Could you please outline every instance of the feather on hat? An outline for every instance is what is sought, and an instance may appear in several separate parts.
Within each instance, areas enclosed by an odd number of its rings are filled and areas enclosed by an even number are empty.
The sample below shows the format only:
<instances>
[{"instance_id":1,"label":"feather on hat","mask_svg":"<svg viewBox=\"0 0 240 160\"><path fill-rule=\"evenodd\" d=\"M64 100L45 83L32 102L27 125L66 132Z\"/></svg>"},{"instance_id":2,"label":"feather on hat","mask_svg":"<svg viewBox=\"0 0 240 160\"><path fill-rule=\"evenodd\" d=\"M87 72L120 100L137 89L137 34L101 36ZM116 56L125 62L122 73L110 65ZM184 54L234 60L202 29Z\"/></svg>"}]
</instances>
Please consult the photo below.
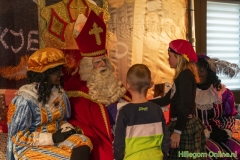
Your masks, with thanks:
<instances>
[{"instance_id":1,"label":"feather on hat","mask_svg":"<svg viewBox=\"0 0 240 160\"><path fill-rule=\"evenodd\" d=\"M240 71L240 69L237 64L228 62L224 60L221 60L217 58L211 58L205 55L198 55L198 58L202 58L206 60L208 62L209 66L210 69L217 74L222 74L226 76L231 78L237 75Z\"/></svg>"}]
</instances>

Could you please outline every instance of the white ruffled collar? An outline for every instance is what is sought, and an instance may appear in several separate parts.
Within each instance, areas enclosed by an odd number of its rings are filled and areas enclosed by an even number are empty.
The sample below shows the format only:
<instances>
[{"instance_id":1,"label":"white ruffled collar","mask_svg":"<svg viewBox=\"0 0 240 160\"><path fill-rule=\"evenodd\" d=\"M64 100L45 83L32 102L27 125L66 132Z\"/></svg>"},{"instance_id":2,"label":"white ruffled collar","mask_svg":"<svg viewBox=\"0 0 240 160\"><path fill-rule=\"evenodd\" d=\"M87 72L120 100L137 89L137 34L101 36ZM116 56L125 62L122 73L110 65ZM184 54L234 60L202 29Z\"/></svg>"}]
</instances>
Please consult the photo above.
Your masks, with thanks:
<instances>
[{"instance_id":1,"label":"white ruffled collar","mask_svg":"<svg viewBox=\"0 0 240 160\"><path fill-rule=\"evenodd\" d=\"M196 97L195 101L196 103L196 107L201 110L209 110L213 108L213 103L216 104L221 104L222 102L222 95L223 93L226 89L224 85L222 85L222 89L219 91L218 91L211 85L209 89L205 90L200 90L202 89L197 88L196 93Z\"/></svg>"},{"instance_id":2,"label":"white ruffled collar","mask_svg":"<svg viewBox=\"0 0 240 160\"><path fill-rule=\"evenodd\" d=\"M28 98L31 96L32 97L31 100L32 98L37 99L38 98L37 91L35 88L36 84L27 84L25 85L24 85L21 87L19 89L16 93L17 95L21 95L24 94L24 95L28 94L29 95ZM26 98L25 95L24 97Z\"/></svg>"},{"instance_id":3,"label":"white ruffled collar","mask_svg":"<svg viewBox=\"0 0 240 160\"><path fill-rule=\"evenodd\" d=\"M33 84L28 84L24 85L21 87L19 89L16 93L18 95L20 95L30 100L35 102L35 103L40 105L40 104L37 99L38 99L38 96L36 88L35 89L36 83L31 83ZM61 99L62 95L64 91L61 87L60 91L59 93L59 89L55 87L53 87L52 90L50 98L47 104L45 104L45 107L51 106L54 102L56 98Z\"/></svg>"}]
</instances>

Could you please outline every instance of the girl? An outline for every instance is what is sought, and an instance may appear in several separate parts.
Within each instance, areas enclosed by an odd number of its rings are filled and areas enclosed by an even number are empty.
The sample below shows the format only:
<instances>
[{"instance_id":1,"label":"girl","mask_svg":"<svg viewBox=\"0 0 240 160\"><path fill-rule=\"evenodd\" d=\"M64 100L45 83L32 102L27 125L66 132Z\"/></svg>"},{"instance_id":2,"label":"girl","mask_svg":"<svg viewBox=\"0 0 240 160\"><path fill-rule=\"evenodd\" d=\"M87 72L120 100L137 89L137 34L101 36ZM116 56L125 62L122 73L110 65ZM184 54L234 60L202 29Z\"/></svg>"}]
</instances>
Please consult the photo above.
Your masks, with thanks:
<instances>
[{"instance_id":1,"label":"girl","mask_svg":"<svg viewBox=\"0 0 240 160\"><path fill-rule=\"evenodd\" d=\"M178 159L192 159L186 153L201 153L205 152L205 147L206 141L204 135L204 127L199 119L195 115L196 104L195 103L196 88L196 84L199 80L197 69L195 62L197 62L197 56L192 46L187 40L178 39L170 42L168 50L169 57L168 62L169 60L170 67L175 69L174 83L172 87L169 91L164 97L151 100L161 106L164 106L170 104L170 118L171 122L168 128L170 132L171 138L171 147L169 153L169 159L177 160ZM195 157L194 159L202 159L206 159L206 157Z\"/></svg>"}]
</instances>

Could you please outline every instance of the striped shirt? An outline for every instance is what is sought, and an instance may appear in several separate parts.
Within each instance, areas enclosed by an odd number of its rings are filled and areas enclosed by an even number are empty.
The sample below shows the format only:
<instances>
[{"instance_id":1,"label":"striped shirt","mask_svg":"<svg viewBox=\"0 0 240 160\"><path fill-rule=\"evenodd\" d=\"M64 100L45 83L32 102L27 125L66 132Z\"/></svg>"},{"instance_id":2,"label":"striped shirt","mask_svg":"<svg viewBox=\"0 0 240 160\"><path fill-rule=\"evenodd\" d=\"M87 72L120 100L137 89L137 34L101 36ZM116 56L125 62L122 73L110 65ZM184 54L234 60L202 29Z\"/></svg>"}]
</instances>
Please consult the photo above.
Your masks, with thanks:
<instances>
[{"instance_id":1,"label":"striped shirt","mask_svg":"<svg viewBox=\"0 0 240 160\"><path fill-rule=\"evenodd\" d=\"M165 159L169 149L170 145L170 137L169 132L167 128L164 116L160 107L152 102L147 102L143 103L130 103L122 107L119 111L117 116L115 133L114 144L114 158L117 160L123 160L121 159L130 160L154 160Z\"/></svg>"}]
</instances>

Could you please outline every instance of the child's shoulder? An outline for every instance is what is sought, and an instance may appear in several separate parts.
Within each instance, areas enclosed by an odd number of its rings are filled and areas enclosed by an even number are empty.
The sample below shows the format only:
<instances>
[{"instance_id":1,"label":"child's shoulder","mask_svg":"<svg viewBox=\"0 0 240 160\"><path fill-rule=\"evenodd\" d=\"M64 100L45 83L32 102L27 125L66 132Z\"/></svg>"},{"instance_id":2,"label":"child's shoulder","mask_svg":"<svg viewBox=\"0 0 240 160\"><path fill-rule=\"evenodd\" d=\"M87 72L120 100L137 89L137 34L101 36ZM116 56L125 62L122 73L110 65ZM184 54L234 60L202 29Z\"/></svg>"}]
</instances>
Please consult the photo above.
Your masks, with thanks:
<instances>
[{"instance_id":1,"label":"child's shoulder","mask_svg":"<svg viewBox=\"0 0 240 160\"><path fill-rule=\"evenodd\" d=\"M194 75L190 69L183 69L185 70L181 71L178 77L179 78L183 78L190 77L194 78Z\"/></svg>"},{"instance_id":2,"label":"child's shoulder","mask_svg":"<svg viewBox=\"0 0 240 160\"><path fill-rule=\"evenodd\" d=\"M129 103L121 107L121 109L126 109L130 108L128 109L132 108L132 109L140 107L151 107L155 108L156 107L160 107L160 106L153 102L149 101L142 103Z\"/></svg>"},{"instance_id":3,"label":"child's shoulder","mask_svg":"<svg viewBox=\"0 0 240 160\"><path fill-rule=\"evenodd\" d=\"M181 71L180 74L192 74L192 71L189 69L185 69Z\"/></svg>"},{"instance_id":4,"label":"child's shoulder","mask_svg":"<svg viewBox=\"0 0 240 160\"><path fill-rule=\"evenodd\" d=\"M161 107L159 105L151 101L149 101L147 102L149 106L157 107Z\"/></svg>"}]
</instances>

